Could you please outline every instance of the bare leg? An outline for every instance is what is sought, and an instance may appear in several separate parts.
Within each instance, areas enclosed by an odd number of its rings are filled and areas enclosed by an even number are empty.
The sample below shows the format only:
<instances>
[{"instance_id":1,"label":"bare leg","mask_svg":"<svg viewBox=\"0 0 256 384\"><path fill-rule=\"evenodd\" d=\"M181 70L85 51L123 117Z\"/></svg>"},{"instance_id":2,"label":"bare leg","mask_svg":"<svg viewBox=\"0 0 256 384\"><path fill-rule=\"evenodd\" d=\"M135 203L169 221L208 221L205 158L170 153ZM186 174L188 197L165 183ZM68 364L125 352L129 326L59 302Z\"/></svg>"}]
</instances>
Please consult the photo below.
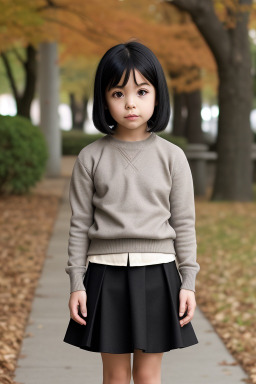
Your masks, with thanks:
<instances>
[{"instance_id":1,"label":"bare leg","mask_svg":"<svg viewBox=\"0 0 256 384\"><path fill-rule=\"evenodd\" d=\"M136 349L134 351L133 370L132 372L133 376L134 384L161 384L161 365L162 361L163 353L143 353L142 350Z\"/></svg>"},{"instance_id":2,"label":"bare leg","mask_svg":"<svg viewBox=\"0 0 256 384\"><path fill-rule=\"evenodd\" d=\"M103 384L130 384L131 378L131 353L125 354L121 354L101 353L102 360L103 364Z\"/></svg>"}]
</instances>

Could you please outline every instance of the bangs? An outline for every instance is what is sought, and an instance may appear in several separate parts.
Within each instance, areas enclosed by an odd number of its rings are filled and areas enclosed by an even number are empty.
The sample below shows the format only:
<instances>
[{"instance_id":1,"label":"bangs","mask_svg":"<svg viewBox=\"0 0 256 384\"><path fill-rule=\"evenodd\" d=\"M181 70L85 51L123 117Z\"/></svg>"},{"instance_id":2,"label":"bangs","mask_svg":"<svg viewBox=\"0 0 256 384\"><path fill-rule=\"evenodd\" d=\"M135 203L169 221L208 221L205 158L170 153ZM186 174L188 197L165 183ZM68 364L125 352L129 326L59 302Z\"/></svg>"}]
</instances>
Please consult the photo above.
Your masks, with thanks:
<instances>
[{"instance_id":1,"label":"bangs","mask_svg":"<svg viewBox=\"0 0 256 384\"><path fill-rule=\"evenodd\" d=\"M120 63L116 62L113 63L107 77L106 78L106 86L103 88L109 91L112 87L113 88L118 85L124 73L125 73L125 76L123 82L120 87L125 87L129 79L132 70L134 82L137 86L139 85L137 82L136 78L135 71L136 70L141 73L141 75L154 85L152 76L150 75L150 71L148 70L138 62L139 63L133 63L130 58L129 62L125 63L124 65L120 65Z\"/></svg>"}]
</instances>

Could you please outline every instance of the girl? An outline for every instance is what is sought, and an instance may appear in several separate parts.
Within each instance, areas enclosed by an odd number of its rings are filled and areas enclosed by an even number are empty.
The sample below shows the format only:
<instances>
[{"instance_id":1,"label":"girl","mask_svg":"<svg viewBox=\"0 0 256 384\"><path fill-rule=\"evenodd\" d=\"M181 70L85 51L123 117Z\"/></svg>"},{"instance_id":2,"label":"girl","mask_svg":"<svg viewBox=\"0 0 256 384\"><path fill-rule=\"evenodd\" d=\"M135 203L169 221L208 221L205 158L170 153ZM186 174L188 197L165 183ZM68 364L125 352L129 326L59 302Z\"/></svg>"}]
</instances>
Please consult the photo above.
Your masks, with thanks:
<instances>
[{"instance_id":1,"label":"girl","mask_svg":"<svg viewBox=\"0 0 256 384\"><path fill-rule=\"evenodd\" d=\"M72 173L69 198L72 212L70 224L68 250L69 258L65 271L70 275L70 321L63 341L88 351L101 353L103 365L103 383L129 383L133 373L134 383L161 382L161 362L164 352L197 344L198 340L191 323L196 306L195 295L195 280L200 267L196 260L197 245L196 240L194 194L192 174L185 153L181 148L157 135L166 128L170 117L170 104L168 90L163 70L157 58L151 50L137 41L131 41L111 47L103 56L96 71L94 87L93 121L96 128L105 135L82 149L78 155ZM130 363L130 353L134 353L132 374Z\"/></svg>"}]
</instances>

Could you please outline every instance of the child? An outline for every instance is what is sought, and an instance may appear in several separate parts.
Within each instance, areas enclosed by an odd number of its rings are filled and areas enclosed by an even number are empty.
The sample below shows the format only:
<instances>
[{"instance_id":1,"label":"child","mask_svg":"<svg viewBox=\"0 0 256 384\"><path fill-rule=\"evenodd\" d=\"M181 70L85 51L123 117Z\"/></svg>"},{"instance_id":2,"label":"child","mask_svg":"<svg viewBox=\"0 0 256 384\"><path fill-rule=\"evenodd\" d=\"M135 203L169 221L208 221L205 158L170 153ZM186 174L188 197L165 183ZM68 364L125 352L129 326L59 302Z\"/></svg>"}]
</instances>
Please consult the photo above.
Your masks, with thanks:
<instances>
[{"instance_id":1,"label":"child","mask_svg":"<svg viewBox=\"0 0 256 384\"><path fill-rule=\"evenodd\" d=\"M194 192L192 174L185 154L181 148L155 134L165 130L170 118L170 104L168 90L163 70L157 58L151 50L137 41L131 41L111 47L103 56L96 71L94 89L93 121L96 128L105 135L82 149L78 155L72 173L69 196L72 213L70 224L68 251L69 257L65 271L70 275L70 321L63 341L88 351L101 353L103 364L103 382L130 383L130 354L134 352L133 377L134 382L146 382L148 375L154 383L161 383L161 360L164 352L197 344L198 340L191 323L196 306L195 295L195 280L200 267L196 260L197 245L196 241Z\"/></svg>"}]
</instances>

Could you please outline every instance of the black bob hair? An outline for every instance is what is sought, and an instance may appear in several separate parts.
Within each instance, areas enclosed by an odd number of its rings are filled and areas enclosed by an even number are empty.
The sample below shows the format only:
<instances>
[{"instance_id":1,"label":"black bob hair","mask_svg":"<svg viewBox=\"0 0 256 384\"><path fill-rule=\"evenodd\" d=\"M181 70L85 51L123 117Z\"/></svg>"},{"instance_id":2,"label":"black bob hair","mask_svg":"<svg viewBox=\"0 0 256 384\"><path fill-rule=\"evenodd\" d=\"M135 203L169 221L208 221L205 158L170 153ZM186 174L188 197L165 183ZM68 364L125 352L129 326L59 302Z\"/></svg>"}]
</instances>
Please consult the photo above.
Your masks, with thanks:
<instances>
[{"instance_id":1,"label":"black bob hair","mask_svg":"<svg viewBox=\"0 0 256 384\"><path fill-rule=\"evenodd\" d=\"M133 71L134 80L137 85L134 69L136 69L155 87L157 104L151 117L148 121L148 132L159 132L165 130L169 121L171 112L169 94L165 76L161 65L154 53L146 46L136 41L128 41L128 42L116 45L109 49L103 56L98 65L95 76L94 87L94 97L92 115L93 122L96 128L101 132L107 134L113 134L117 124L111 115L108 109L106 109L105 90L115 87L119 82L125 70L126 72L122 86L126 86L131 70Z\"/></svg>"}]
</instances>

